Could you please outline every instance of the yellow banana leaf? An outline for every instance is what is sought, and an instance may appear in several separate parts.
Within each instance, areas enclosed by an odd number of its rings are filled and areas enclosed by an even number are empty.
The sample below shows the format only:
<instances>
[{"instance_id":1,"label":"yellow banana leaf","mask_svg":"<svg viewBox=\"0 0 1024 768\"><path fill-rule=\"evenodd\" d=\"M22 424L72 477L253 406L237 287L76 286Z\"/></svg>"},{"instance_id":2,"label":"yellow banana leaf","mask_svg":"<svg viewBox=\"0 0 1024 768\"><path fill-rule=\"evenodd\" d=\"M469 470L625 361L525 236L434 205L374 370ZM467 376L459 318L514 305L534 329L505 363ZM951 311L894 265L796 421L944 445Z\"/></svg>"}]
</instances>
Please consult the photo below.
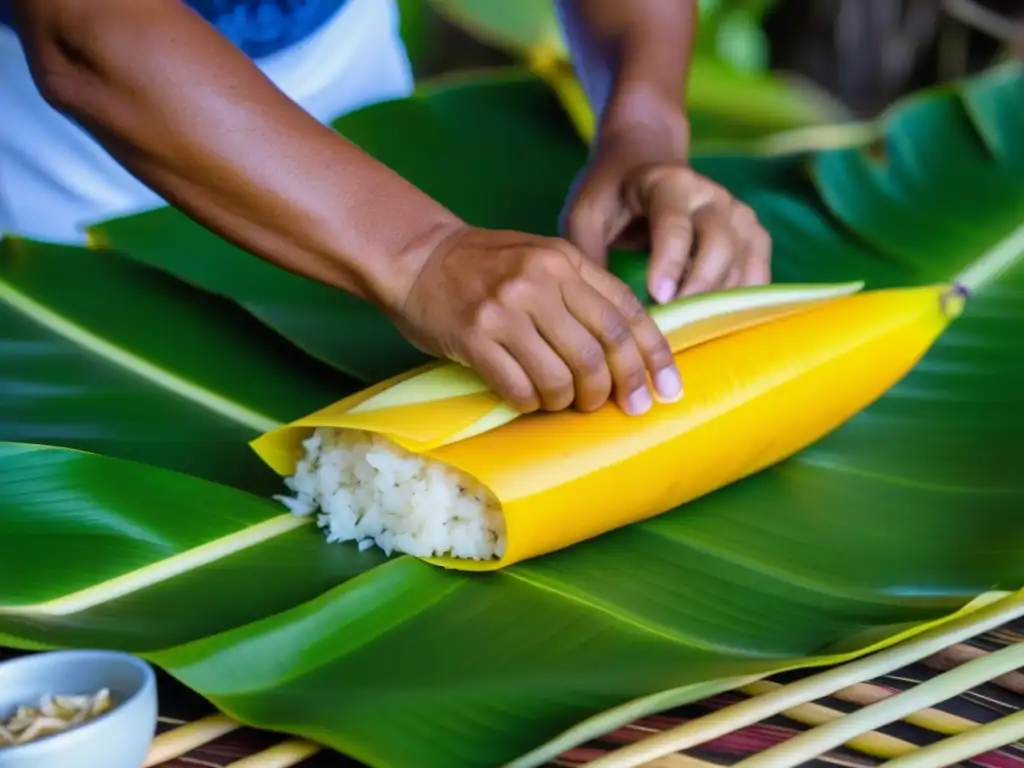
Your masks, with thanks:
<instances>
[{"instance_id":1,"label":"yellow banana leaf","mask_svg":"<svg viewBox=\"0 0 1024 768\"><path fill-rule=\"evenodd\" d=\"M431 363L381 382L256 440L253 445L268 464L281 474L291 473L308 429L332 424L343 415L347 428L383 433L408 450L422 452L494 429L519 417L520 413L502 401L474 371L454 363ZM675 354L726 334L796 313L821 302L854 293L864 286L860 281L836 284L794 284L738 289L694 296L650 309L650 315L666 338Z\"/></svg>"},{"instance_id":2,"label":"yellow banana leaf","mask_svg":"<svg viewBox=\"0 0 1024 768\"><path fill-rule=\"evenodd\" d=\"M280 474L293 474L301 454L301 443L317 426L382 434L399 445L468 474L488 488L500 504L505 528L505 553L488 561L439 556L425 560L450 568L475 571L493 570L559 549L661 513L781 461L822 437L879 397L909 371L962 308L963 298L956 287L942 286L884 290L763 308L764 322L752 323L749 309L736 330L719 321L719 333L679 347L675 357L687 386L683 400L659 405L642 417L627 417L612 403L589 415L571 411L532 415L508 421L464 439L452 439L501 404L494 393L455 391L454 395L359 412L358 406L428 372L417 371L369 389L252 442L256 452Z\"/></svg>"}]
</instances>

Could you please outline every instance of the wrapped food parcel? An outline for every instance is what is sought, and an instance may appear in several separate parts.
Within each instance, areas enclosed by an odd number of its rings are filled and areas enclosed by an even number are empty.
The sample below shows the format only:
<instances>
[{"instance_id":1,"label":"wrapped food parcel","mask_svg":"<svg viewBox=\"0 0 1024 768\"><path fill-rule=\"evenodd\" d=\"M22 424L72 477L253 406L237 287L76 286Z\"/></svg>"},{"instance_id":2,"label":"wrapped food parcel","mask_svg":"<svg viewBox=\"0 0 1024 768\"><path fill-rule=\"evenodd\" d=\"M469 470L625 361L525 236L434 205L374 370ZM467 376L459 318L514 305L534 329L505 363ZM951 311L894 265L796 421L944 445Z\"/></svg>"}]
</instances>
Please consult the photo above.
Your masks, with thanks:
<instances>
[{"instance_id":1,"label":"wrapped food parcel","mask_svg":"<svg viewBox=\"0 0 1024 768\"><path fill-rule=\"evenodd\" d=\"M837 285L781 285L698 296L651 310L672 346L686 388L681 401L657 404L643 417L627 417L612 402L590 415L572 411L518 415L467 369L452 363L434 364L378 384L253 441L253 448L285 481L293 494L278 497L296 514L315 514L329 540L407 553L450 568L479 571L496 569L559 549L664 512L785 459L827 434L874 401L908 373L964 305L963 291L944 285L859 292L860 284Z\"/></svg>"}]
</instances>

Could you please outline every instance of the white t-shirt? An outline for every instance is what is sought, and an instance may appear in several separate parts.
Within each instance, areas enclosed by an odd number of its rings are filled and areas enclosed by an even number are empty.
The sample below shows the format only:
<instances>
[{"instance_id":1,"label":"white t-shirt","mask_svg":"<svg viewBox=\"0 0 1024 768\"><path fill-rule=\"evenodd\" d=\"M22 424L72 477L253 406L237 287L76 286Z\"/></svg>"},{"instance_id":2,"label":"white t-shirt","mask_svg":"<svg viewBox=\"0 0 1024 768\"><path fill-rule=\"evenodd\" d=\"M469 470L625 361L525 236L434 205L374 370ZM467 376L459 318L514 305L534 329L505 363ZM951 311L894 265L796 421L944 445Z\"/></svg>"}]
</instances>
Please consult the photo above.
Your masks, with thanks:
<instances>
[{"instance_id":1,"label":"white t-shirt","mask_svg":"<svg viewBox=\"0 0 1024 768\"><path fill-rule=\"evenodd\" d=\"M49 106L42 98L32 80L22 47L13 31L0 26L0 233L9 232L40 239L75 244L84 242L84 227L99 221L164 205L164 201L132 176L84 131ZM328 22L303 41L255 63L285 93L319 121L327 122L368 104L409 95L413 87L411 68L400 36L397 0L349 0Z\"/></svg>"}]
</instances>

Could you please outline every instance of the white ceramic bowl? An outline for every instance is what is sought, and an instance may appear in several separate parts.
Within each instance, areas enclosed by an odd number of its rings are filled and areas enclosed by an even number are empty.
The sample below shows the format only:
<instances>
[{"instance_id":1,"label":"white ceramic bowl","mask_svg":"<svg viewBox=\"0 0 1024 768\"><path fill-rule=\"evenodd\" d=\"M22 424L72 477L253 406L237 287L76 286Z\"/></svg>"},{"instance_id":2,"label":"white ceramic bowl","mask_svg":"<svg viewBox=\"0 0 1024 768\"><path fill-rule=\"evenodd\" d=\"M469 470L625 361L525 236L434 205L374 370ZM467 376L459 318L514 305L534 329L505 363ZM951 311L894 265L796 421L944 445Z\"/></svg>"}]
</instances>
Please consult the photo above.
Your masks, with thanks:
<instances>
[{"instance_id":1,"label":"white ceramic bowl","mask_svg":"<svg viewBox=\"0 0 1024 768\"><path fill-rule=\"evenodd\" d=\"M157 724L157 692L154 672L148 664L129 654L99 651L60 651L27 655L0 664L0 721L7 720L20 705L35 705L46 694L84 695L108 688L113 696L115 706L104 714L79 726L23 745L0 747L0 768L140 768L147 757Z\"/></svg>"}]
</instances>

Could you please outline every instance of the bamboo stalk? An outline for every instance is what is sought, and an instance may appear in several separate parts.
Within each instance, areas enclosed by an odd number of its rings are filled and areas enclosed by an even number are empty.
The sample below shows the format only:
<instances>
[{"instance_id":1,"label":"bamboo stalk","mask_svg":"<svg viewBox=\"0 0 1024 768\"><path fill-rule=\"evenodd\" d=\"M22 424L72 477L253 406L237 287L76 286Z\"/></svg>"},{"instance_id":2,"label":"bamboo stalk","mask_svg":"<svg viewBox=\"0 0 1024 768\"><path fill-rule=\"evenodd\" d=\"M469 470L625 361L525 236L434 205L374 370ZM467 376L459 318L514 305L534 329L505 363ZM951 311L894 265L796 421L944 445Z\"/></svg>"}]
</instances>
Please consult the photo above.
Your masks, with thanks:
<instances>
[{"instance_id":1,"label":"bamboo stalk","mask_svg":"<svg viewBox=\"0 0 1024 768\"><path fill-rule=\"evenodd\" d=\"M954 735L965 732L979 726L975 721L934 708L926 708L903 717L904 722L943 735ZM893 691L873 684L858 684L832 693L831 697L864 707L897 695L898 691ZM763 680L738 689L742 692L753 696L776 690L784 686L775 682ZM822 722L812 722L799 716L793 716L789 712L801 712L801 707L782 713L790 718L807 725L818 725ZM820 705L806 705L821 708L840 716L846 713Z\"/></svg>"},{"instance_id":2,"label":"bamboo stalk","mask_svg":"<svg viewBox=\"0 0 1024 768\"><path fill-rule=\"evenodd\" d=\"M932 669L942 671L949 670L965 662L984 655L987 651L968 645L960 644L933 655L926 659L922 660L922 664ZM990 682L1009 691L1024 695L1024 674L1019 671L1013 671Z\"/></svg>"},{"instance_id":3,"label":"bamboo stalk","mask_svg":"<svg viewBox=\"0 0 1024 768\"><path fill-rule=\"evenodd\" d=\"M645 765L645 768L721 768L718 764L712 763L685 755L679 754L671 754L657 759Z\"/></svg>"},{"instance_id":4,"label":"bamboo stalk","mask_svg":"<svg viewBox=\"0 0 1024 768\"><path fill-rule=\"evenodd\" d=\"M143 768L151 768L186 754L196 748L207 744L224 735L240 728L241 724L223 714L216 714L165 732L155 737Z\"/></svg>"},{"instance_id":5,"label":"bamboo stalk","mask_svg":"<svg viewBox=\"0 0 1024 768\"><path fill-rule=\"evenodd\" d=\"M886 734L875 732L870 732L857 735L846 741L844 745L861 753L884 759L889 759L901 756L913 751L917 747L913 743ZM848 713L815 703L807 703L785 710L781 714L790 719L807 726L816 727L845 717ZM754 696L777 690L785 686L767 681L760 681L739 689L743 693Z\"/></svg>"},{"instance_id":6,"label":"bamboo stalk","mask_svg":"<svg viewBox=\"0 0 1024 768\"><path fill-rule=\"evenodd\" d=\"M1019 711L1013 714L982 726L976 729L918 749L912 754L890 761L886 765L895 768L940 768L944 766L955 765L970 758L1007 745L1024 738L1024 711Z\"/></svg>"},{"instance_id":7,"label":"bamboo stalk","mask_svg":"<svg viewBox=\"0 0 1024 768\"><path fill-rule=\"evenodd\" d=\"M224 768L290 768L306 760L320 752L324 748L310 742L299 740L287 740L268 749L230 763Z\"/></svg>"},{"instance_id":8,"label":"bamboo stalk","mask_svg":"<svg viewBox=\"0 0 1024 768\"><path fill-rule=\"evenodd\" d=\"M981 658L973 660L956 669L924 682L909 690L801 734L736 764L745 768L787 768L801 765L819 755L841 745L850 738L898 720L915 711L950 698L1000 675L1024 665L1024 644L1006 647Z\"/></svg>"},{"instance_id":9,"label":"bamboo stalk","mask_svg":"<svg viewBox=\"0 0 1024 768\"><path fill-rule=\"evenodd\" d=\"M944 648L997 627L1024 614L1024 590L1020 590L951 622L932 628L909 640L880 652L804 679L771 693L752 698L664 732L654 737L626 746L589 763L590 768L633 768L654 759L710 740L776 715L788 708L829 695L837 690L896 670Z\"/></svg>"}]
</instances>

